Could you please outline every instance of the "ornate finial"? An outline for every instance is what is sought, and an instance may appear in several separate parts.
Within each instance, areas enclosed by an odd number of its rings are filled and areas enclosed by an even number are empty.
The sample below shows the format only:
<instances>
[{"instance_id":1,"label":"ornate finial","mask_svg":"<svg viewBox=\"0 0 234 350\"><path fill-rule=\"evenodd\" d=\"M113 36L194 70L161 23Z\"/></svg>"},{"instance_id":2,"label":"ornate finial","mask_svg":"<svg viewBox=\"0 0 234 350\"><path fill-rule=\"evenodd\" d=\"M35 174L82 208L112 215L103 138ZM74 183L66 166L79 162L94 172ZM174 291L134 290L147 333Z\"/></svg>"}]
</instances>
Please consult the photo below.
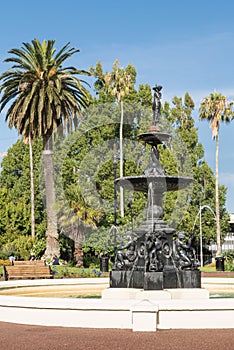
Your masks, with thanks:
<instances>
[{"instance_id":1,"label":"ornate finial","mask_svg":"<svg viewBox=\"0 0 234 350\"><path fill-rule=\"evenodd\" d=\"M152 126L156 127L156 126L159 122L160 118L161 100L160 102L161 98L162 94L161 95L162 86L155 85L155 87L153 87L154 92L153 101L152 110L153 108L153 122Z\"/></svg>"}]
</instances>

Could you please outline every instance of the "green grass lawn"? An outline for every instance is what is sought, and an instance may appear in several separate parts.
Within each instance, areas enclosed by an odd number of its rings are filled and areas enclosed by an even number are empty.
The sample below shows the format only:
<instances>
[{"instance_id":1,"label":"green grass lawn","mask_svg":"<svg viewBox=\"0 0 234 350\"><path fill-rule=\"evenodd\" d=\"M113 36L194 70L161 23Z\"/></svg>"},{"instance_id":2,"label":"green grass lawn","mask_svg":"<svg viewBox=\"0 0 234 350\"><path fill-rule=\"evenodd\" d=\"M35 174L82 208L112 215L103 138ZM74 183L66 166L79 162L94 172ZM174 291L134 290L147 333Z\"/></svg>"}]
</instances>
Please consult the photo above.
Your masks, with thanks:
<instances>
[{"instance_id":1,"label":"green grass lawn","mask_svg":"<svg viewBox=\"0 0 234 350\"><path fill-rule=\"evenodd\" d=\"M216 272L216 267L214 266L202 266L204 267L200 267L199 270L203 272Z\"/></svg>"},{"instance_id":2,"label":"green grass lawn","mask_svg":"<svg viewBox=\"0 0 234 350\"><path fill-rule=\"evenodd\" d=\"M82 268L72 267L64 265L58 265L54 266L51 266L51 268L54 273L54 278L71 278L100 277L107 277L109 273L102 273L99 268ZM3 266L0 266L0 277L3 278L4 271Z\"/></svg>"},{"instance_id":3,"label":"green grass lawn","mask_svg":"<svg viewBox=\"0 0 234 350\"><path fill-rule=\"evenodd\" d=\"M53 266L51 267L54 272L54 277L57 278L71 278L100 277L107 277L109 273L102 273L99 268L82 268L72 267L64 265L56 265L58 266ZM216 272L216 267L214 266L205 266L198 269L203 272ZM0 277L4 276L3 275L3 266L0 266Z\"/></svg>"}]
</instances>

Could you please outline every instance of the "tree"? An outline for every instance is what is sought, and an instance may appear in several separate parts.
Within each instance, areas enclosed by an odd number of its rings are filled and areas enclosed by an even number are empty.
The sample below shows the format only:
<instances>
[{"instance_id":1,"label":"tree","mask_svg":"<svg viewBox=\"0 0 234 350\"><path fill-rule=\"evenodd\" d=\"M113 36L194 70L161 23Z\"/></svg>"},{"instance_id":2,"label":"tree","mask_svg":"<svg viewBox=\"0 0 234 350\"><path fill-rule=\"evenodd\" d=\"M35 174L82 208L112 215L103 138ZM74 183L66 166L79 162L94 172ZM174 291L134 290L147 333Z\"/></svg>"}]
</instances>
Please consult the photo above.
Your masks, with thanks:
<instances>
[{"instance_id":1,"label":"tree","mask_svg":"<svg viewBox=\"0 0 234 350\"><path fill-rule=\"evenodd\" d=\"M105 83L108 91L110 91L120 105L121 110L120 127L119 131L120 147L120 177L123 177L123 119L124 115L123 106L123 97L129 94L130 85L132 84L131 80L131 76L127 69L125 70L119 67L119 63L117 59L113 65L113 72L105 74ZM121 216L124 217L124 209L123 188L124 187L120 186L120 206Z\"/></svg>"},{"instance_id":2,"label":"tree","mask_svg":"<svg viewBox=\"0 0 234 350\"><path fill-rule=\"evenodd\" d=\"M90 139L84 135L80 129L82 129L82 123L77 131L70 134L63 138L58 138L54 144L54 166L57 171L56 183L57 195L57 214L60 232L73 241L74 255L77 267L83 267L83 241L85 233L91 229L94 230L99 219L103 214L100 209L95 209L86 202L83 196L80 184L82 181L82 176L78 175L77 162L82 161L82 158L90 148ZM88 160L87 168L82 164L82 168L85 174L89 174L90 169L95 162L92 158ZM90 133L86 130L88 135ZM86 182L84 186L86 189Z\"/></svg>"},{"instance_id":3,"label":"tree","mask_svg":"<svg viewBox=\"0 0 234 350\"><path fill-rule=\"evenodd\" d=\"M220 122L224 122L228 123L234 115L232 108L233 103L228 101L226 97L221 94L214 92L204 99L201 104L199 110L199 119L205 119L210 121L210 126L212 130L212 137L216 142L216 153L215 158L216 168L215 191L216 203L215 208L216 206L216 224L217 256L219 256L221 252L220 227L220 215L219 192L219 161L218 163L219 155L219 130Z\"/></svg>"},{"instance_id":4,"label":"tree","mask_svg":"<svg viewBox=\"0 0 234 350\"><path fill-rule=\"evenodd\" d=\"M1 250L11 253L13 251L17 254L17 249L23 248L16 243L22 241L22 247L24 243L28 242L28 249L26 255L20 255L21 259L26 256L27 259L32 248L39 257L38 245L42 246L42 241L45 248L45 244L46 214L43 206L42 193L40 184L41 160L42 144L41 140L35 140L33 147L34 186L35 200L35 231L36 235L34 239L30 239L31 229L31 197L30 192L31 188L29 180L30 174L30 158L29 145L24 143L19 139L8 151L1 164L0 183L0 244ZM40 249L40 253L45 252Z\"/></svg>"},{"instance_id":5,"label":"tree","mask_svg":"<svg viewBox=\"0 0 234 350\"><path fill-rule=\"evenodd\" d=\"M61 218L60 222L62 229L68 232L74 232L74 239L77 233L77 245L79 242L80 247L78 253L81 249L81 243L84 243L86 251L90 248L97 253L109 251L113 250L113 232L110 228L113 226L114 186L114 166L113 162L114 150L114 144L120 142L116 136L119 130L119 106L114 101L110 104L100 104L96 103L85 110L84 123L80 123L78 130L67 137L64 143L57 150L54 146L54 166L62 170L57 171L61 176L60 206ZM124 166L125 175L138 174L142 174L143 170L132 158L139 160L141 152L139 146L143 147L142 144L136 143L132 137L133 128L131 124L124 124L124 135L127 140L124 145L126 152L126 156ZM139 210L139 204L138 197L142 197L142 193L135 193L134 195L131 214L127 204L125 208L125 216L123 219L117 212L117 225L126 226L131 229L133 216L138 217L138 214L144 210L145 203L141 198L141 207ZM130 110L127 103L124 111L129 111L125 116L125 123L134 119L135 114L130 116ZM119 177L119 167L117 167L117 177ZM65 201L68 205L65 213ZM124 199L128 200L127 191ZM57 165L57 158L61 166ZM73 218L68 220L69 215ZM72 224L69 229L69 222Z\"/></svg>"},{"instance_id":6,"label":"tree","mask_svg":"<svg viewBox=\"0 0 234 350\"><path fill-rule=\"evenodd\" d=\"M34 239L35 237L35 202L34 183L34 177L33 158L33 153L31 136L29 136L29 141L28 139L29 146L30 164L30 183L31 201L31 234Z\"/></svg>"},{"instance_id":7,"label":"tree","mask_svg":"<svg viewBox=\"0 0 234 350\"><path fill-rule=\"evenodd\" d=\"M39 136L43 138L44 170L46 197L47 227L46 236L47 243L46 248L46 255L51 256L55 254L59 256L59 247L56 212L54 208L55 200L55 194L53 166L52 135L61 124L65 130L70 130L72 125L71 121L76 123L81 114L82 108L87 106L87 92L83 85L84 81L79 79L76 75L89 73L79 70L74 67L63 68L61 64L80 50L74 48L70 48L70 43L66 44L57 54L54 47L55 41L53 40L43 41L41 44L38 39L34 39L31 43L24 43L20 49L12 49L8 51L12 56L4 60L14 65L0 76L1 83L0 90L3 94L0 101L0 112L11 100L11 104L7 110L5 120L7 121L10 128L15 127L25 140L31 139L32 141Z\"/></svg>"},{"instance_id":8,"label":"tree","mask_svg":"<svg viewBox=\"0 0 234 350\"><path fill-rule=\"evenodd\" d=\"M83 267L83 243L85 232L92 229L92 230L96 227L96 223L99 221L102 216L102 212L89 207L82 196L77 185L78 184L69 184L66 189L67 203L68 201L69 206L64 206L64 200L59 203L61 206L60 208L61 214L59 217L59 222L61 226L62 232L68 237L74 241L74 255L76 262L76 267Z\"/></svg>"},{"instance_id":9,"label":"tree","mask_svg":"<svg viewBox=\"0 0 234 350\"><path fill-rule=\"evenodd\" d=\"M164 204L165 220L178 230L183 230L189 235L193 232L198 254L200 250L199 248L200 240L199 220L196 220L199 212L200 204L211 207L215 212L215 194L213 190L215 185L215 175L205 160L205 154L204 149L198 138L198 134L192 114L194 107L194 103L189 94L187 92L183 99L178 97L172 99L172 107L165 103L162 110L162 114L173 128L170 132L173 136L168 149L162 149L160 153L161 161L168 174L179 174L193 177L192 189L181 190L177 192L170 192L166 194ZM211 210L203 210L202 215L203 247L213 244L216 239L216 234L214 230L215 221ZM221 238L225 236L229 226L229 216L225 208L226 190L224 186L219 186L220 204L220 216L222 220L221 229ZM173 159L168 151L173 148Z\"/></svg>"}]
</instances>

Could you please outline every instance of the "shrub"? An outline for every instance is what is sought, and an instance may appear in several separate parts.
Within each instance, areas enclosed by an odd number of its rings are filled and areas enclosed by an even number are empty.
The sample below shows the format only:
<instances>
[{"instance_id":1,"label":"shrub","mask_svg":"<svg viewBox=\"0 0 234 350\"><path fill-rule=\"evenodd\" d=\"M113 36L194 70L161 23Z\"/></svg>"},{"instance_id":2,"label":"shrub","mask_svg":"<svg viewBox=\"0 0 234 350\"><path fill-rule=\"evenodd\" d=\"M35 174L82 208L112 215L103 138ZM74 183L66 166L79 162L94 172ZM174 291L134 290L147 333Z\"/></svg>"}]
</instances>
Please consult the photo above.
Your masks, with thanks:
<instances>
[{"instance_id":1,"label":"shrub","mask_svg":"<svg viewBox=\"0 0 234 350\"><path fill-rule=\"evenodd\" d=\"M7 253L11 253L14 252L15 257L19 259L22 259L27 260L33 248L33 242L34 242L31 236L19 236L14 240L10 242L8 242L4 245L4 249Z\"/></svg>"},{"instance_id":2,"label":"shrub","mask_svg":"<svg viewBox=\"0 0 234 350\"><path fill-rule=\"evenodd\" d=\"M224 265L225 267L225 271L234 271L234 251L227 251L223 253L223 256L225 260L224 259L225 265Z\"/></svg>"},{"instance_id":3,"label":"shrub","mask_svg":"<svg viewBox=\"0 0 234 350\"><path fill-rule=\"evenodd\" d=\"M91 269L98 268L100 266L100 262L98 257L96 256L88 256L88 255L83 257L83 264L85 268L93 268Z\"/></svg>"},{"instance_id":4,"label":"shrub","mask_svg":"<svg viewBox=\"0 0 234 350\"><path fill-rule=\"evenodd\" d=\"M0 251L0 260L8 260L9 256L13 253L12 252Z\"/></svg>"},{"instance_id":5,"label":"shrub","mask_svg":"<svg viewBox=\"0 0 234 350\"><path fill-rule=\"evenodd\" d=\"M53 271L55 279L56 278L64 278L62 277L69 278L77 278L96 277L100 277L102 274L100 270L98 269L92 268L94 269L88 268L82 268L72 267L61 265L57 265L55 266L51 266L52 271Z\"/></svg>"},{"instance_id":6,"label":"shrub","mask_svg":"<svg viewBox=\"0 0 234 350\"><path fill-rule=\"evenodd\" d=\"M0 259L0 266L11 266L12 265L11 261L7 260Z\"/></svg>"}]
</instances>

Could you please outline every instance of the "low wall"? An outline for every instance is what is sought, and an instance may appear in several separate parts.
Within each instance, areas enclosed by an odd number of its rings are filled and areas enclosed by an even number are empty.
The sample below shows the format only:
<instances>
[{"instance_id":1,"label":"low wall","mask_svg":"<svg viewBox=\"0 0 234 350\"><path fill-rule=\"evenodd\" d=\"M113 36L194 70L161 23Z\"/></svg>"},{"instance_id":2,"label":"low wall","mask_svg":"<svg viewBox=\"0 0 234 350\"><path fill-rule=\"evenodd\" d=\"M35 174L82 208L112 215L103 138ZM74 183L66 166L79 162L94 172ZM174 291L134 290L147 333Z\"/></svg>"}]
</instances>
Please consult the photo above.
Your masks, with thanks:
<instances>
[{"instance_id":1,"label":"low wall","mask_svg":"<svg viewBox=\"0 0 234 350\"><path fill-rule=\"evenodd\" d=\"M203 277L202 280L202 288L204 288L210 291L215 292L233 292L234 294L234 278L215 277Z\"/></svg>"},{"instance_id":2,"label":"low wall","mask_svg":"<svg viewBox=\"0 0 234 350\"><path fill-rule=\"evenodd\" d=\"M206 300L150 300L90 300L84 299L76 300L72 299L48 298L33 298L0 296L0 321L7 322L36 325L90 328L107 328L130 329L134 331L155 331L158 329L193 329L197 328L201 329L214 328L234 328L234 299Z\"/></svg>"}]
</instances>

